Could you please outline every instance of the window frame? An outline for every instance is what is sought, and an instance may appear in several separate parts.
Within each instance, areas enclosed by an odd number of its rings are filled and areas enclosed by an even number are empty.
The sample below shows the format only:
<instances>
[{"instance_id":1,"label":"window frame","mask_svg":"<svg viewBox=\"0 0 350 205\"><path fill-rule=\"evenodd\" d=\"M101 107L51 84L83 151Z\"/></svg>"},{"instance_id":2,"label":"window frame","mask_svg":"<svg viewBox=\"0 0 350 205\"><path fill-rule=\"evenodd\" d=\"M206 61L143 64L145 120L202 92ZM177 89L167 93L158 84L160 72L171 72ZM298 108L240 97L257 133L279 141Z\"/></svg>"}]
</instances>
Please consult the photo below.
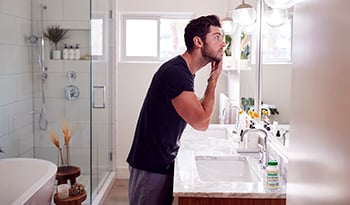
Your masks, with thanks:
<instances>
[{"instance_id":1,"label":"window frame","mask_svg":"<svg viewBox=\"0 0 350 205\"><path fill-rule=\"evenodd\" d=\"M119 38L120 45L120 56L119 61L122 62L161 62L165 60L160 58L160 47L161 47L160 43L161 39L160 38L161 36L160 23L162 19L173 19L186 20L190 21L194 17L194 13L178 13L180 12L172 13L165 13L145 12L120 12L120 39ZM126 21L131 19L138 20L153 20L157 21L157 52L156 56L126 56Z\"/></svg>"}]
</instances>

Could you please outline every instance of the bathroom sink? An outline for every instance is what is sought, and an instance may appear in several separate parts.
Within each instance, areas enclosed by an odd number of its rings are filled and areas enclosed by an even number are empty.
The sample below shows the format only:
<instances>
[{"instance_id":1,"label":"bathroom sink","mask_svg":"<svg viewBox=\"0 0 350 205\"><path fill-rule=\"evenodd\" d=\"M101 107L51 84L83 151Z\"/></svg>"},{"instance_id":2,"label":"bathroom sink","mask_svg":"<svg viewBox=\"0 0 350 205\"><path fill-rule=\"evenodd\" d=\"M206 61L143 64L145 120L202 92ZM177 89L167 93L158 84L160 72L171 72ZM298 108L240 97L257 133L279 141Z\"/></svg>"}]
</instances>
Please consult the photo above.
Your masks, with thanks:
<instances>
[{"instance_id":1,"label":"bathroom sink","mask_svg":"<svg viewBox=\"0 0 350 205\"><path fill-rule=\"evenodd\" d=\"M253 170L248 161L246 157L242 156L196 156L195 158L197 171L201 181L230 182L257 182L261 181L257 173Z\"/></svg>"},{"instance_id":2,"label":"bathroom sink","mask_svg":"<svg viewBox=\"0 0 350 205\"><path fill-rule=\"evenodd\" d=\"M228 131L227 126L224 126L215 124L211 124L207 130L205 131L203 131L193 130L195 134L197 134L201 136L203 136L214 139L228 139L229 135L229 129Z\"/></svg>"}]
</instances>

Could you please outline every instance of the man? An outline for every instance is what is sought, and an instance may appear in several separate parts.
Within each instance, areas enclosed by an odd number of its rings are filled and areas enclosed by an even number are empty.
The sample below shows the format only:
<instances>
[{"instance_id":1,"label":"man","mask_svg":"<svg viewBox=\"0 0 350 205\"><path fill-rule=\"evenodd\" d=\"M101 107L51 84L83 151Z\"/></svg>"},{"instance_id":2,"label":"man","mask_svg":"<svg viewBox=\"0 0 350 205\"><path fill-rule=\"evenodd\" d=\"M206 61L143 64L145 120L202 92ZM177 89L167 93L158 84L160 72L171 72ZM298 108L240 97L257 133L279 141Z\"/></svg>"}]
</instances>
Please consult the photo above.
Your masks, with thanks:
<instances>
[{"instance_id":1,"label":"man","mask_svg":"<svg viewBox=\"0 0 350 205\"><path fill-rule=\"evenodd\" d=\"M222 61L225 45L224 36L221 26L220 19L214 15L204 16L191 20L185 29L184 37L187 50L181 55L177 56L163 64L154 75L142 107L138 121L131 149L127 159L130 171L129 186L129 195L130 205L171 205L173 200L172 194L173 188L174 161L178 151L180 137L187 123L196 129L204 131L208 128L214 108L215 100L215 91L218 79L222 70ZM208 64L211 63L211 70L206 89L203 98L199 99L194 92L194 81L195 73Z\"/></svg>"}]
</instances>

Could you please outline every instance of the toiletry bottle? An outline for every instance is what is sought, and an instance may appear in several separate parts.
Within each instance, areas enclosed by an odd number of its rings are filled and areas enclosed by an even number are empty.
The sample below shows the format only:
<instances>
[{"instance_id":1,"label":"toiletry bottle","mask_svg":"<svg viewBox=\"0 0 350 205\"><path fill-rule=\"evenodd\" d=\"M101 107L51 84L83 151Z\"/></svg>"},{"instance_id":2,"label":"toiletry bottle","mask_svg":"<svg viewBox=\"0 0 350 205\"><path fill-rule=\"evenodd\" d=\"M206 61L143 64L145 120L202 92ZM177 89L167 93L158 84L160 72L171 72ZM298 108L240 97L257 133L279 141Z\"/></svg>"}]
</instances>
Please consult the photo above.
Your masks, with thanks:
<instances>
[{"instance_id":1,"label":"toiletry bottle","mask_svg":"<svg viewBox=\"0 0 350 205\"><path fill-rule=\"evenodd\" d=\"M68 59L70 60L74 60L74 49L72 45L71 45L68 51Z\"/></svg>"},{"instance_id":2,"label":"toiletry bottle","mask_svg":"<svg viewBox=\"0 0 350 205\"><path fill-rule=\"evenodd\" d=\"M240 108L237 105L236 107L233 101L229 101L226 105L224 109L223 108L224 123L227 124L234 124L238 123L239 115Z\"/></svg>"},{"instance_id":3,"label":"toiletry bottle","mask_svg":"<svg viewBox=\"0 0 350 205\"><path fill-rule=\"evenodd\" d=\"M268 161L268 165L266 168L265 185L266 189L272 191L279 190L280 186L280 174L279 170L278 163L277 161L271 160L272 161Z\"/></svg>"},{"instance_id":4,"label":"toiletry bottle","mask_svg":"<svg viewBox=\"0 0 350 205\"><path fill-rule=\"evenodd\" d=\"M74 50L74 59L76 60L80 60L80 53L79 44L76 44L76 46Z\"/></svg>"},{"instance_id":5,"label":"toiletry bottle","mask_svg":"<svg viewBox=\"0 0 350 205\"><path fill-rule=\"evenodd\" d=\"M68 59L68 49L67 44L64 44L64 48L62 54L63 52L63 59L66 60Z\"/></svg>"}]
</instances>

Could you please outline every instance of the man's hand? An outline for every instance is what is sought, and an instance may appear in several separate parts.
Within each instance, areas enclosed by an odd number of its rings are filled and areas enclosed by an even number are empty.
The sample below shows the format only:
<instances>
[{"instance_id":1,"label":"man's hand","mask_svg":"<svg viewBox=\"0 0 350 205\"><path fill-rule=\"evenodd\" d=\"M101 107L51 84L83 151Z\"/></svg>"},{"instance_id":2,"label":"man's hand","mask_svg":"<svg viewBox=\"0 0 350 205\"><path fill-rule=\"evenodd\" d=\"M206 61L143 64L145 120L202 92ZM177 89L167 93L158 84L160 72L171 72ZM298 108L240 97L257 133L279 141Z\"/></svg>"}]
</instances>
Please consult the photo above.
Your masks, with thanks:
<instances>
[{"instance_id":1,"label":"man's hand","mask_svg":"<svg viewBox=\"0 0 350 205\"><path fill-rule=\"evenodd\" d=\"M213 81L216 83L216 82L218 79L222 71L222 64L223 64L222 60L220 61L212 61L211 64L211 70L210 75L208 81L208 82Z\"/></svg>"}]
</instances>

